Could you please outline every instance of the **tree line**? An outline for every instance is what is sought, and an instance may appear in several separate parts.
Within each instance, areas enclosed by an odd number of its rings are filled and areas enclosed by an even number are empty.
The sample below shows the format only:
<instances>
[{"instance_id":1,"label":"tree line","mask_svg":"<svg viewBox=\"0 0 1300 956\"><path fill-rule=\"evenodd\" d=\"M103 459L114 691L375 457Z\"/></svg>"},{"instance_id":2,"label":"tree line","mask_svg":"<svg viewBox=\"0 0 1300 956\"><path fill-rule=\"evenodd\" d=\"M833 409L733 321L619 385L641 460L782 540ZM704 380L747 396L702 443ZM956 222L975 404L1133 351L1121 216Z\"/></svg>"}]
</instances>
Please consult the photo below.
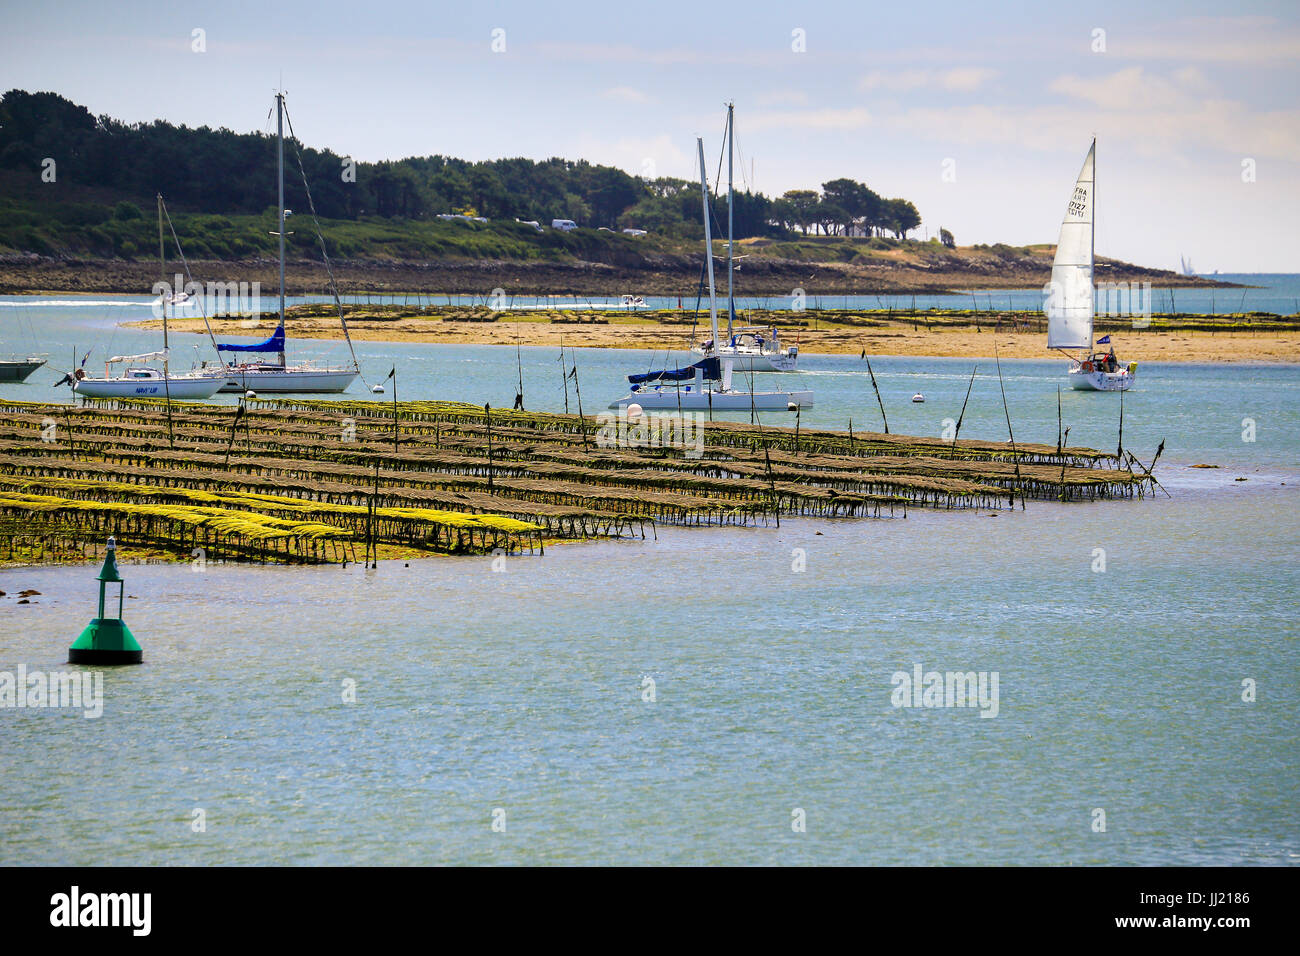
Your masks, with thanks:
<instances>
[{"instance_id":1,"label":"tree line","mask_svg":"<svg viewBox=\"0 0 1300 956\"><path fill-rule=\"evenodd\" d=\"M701 237L698 184L669 177L645 180L613 167L556 158L540 161L518 158L476 162L438 155L362 164L327 149L309 147L286 139L286 206L306 212L306 201L297 167L299 155L319 214L332 219L428 219L445 212L547 223L556 218L571 219L583 226L644 229L683 238ZM174 209L208 213L255 213L274 208L276 155L273 135L178 125L159 120L132 124L91 112L56 93L10 90L0 100L0 168L85 188L112 199L147 200L160 191ZM842 177L823 184L821 189L792 190L775 199L750 190L735 194L734 215L736 237L784 237L795 233L833 235L892 235L903 239L921 220L911 201L883 197L862 183ZM712 209L718 224L726 226L726 196L715 196Z\"/></svg>"}]
</instances>

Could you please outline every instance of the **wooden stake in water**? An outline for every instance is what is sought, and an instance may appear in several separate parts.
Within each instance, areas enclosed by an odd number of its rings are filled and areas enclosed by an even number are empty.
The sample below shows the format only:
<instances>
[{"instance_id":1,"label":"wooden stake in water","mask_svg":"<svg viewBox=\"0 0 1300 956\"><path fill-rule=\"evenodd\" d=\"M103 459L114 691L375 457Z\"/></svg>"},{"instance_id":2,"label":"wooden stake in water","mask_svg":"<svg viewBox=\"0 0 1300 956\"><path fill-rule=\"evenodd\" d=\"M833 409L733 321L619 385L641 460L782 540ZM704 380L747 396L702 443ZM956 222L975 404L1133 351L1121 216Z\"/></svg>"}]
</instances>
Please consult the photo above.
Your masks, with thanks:
<instances>
[{"instance_id":1,"label":"wooden stake in water","mask_svg":"<svg viewBox=\"0 0 1300 956\"><path fill-rule=\"evenodd\" d=\"M1058 386L1058 433L1057 452L1059 456L1062 452L1062 444L1063 440L1062 425L1061 387Z\"/></svg>"},{"instance_id":2,"label":"wooden stake in water","mask_svg":"<svg viewBox=\"0 0 1300 956\"><path fill-rule=\"evenodd\" d=\"M377 513L379 489L379 476L380 462L376 457L373 491L368 512L367 531L366 568L377 568L377 537L375 525L377 518Z\"/></svg>"},{"instance_id":3,"label":"wooden stake in water","mask_svg":"<svg viewBox=\"0 0 1300 956\"><path fill-rule=\"evenodd\" d=\"M586 430L586 426L581 403L580 386L580 381L578 377L578 368L575 356L572 374L575 384L575 391L578 407L578 413L582 435L584 450L588 448L588 438Z\"/></svg>"},{"instance_id":4,"label":"wooden stake in water","mask_svg":"<svg viewBox=\"0 0 1300 956\"><path fill-rule=\"evenodd\" d=\"M884 433L889 435L889 429L883 403L869 358L864 355L873 388L875 392L882 415L882 419L884 423Z\"/></svg>"},{"instance_id":5,"label":"wooden stake in water","mask_svg":"<svg viewBox=\"0 0 1300 956\"><path fill-rule=\"evenodd\" d=\"M229 460L237 434L238 425L245 412L245 397L241 396L235 414L232 424L230 438L225 458L225 467L228 468Z\"/></svg>"},{"instance_id":6,"label":"wooden stake in water","mask_svg":"<svg viewBox=\"0 0 1300 956\"><path fill-rule=\"evenodd\" d=\"M523 384L522 381L522 365L520 333L518 323L516 323L517 353L518 390L514 406L516 410L524 410Z\"/></svg>"},{"instance_id":7,"label":"wooden stake in water","mask_svg":"<svg viewBox=\"0 0 1300 956\"><path fill-rule=\"evenodd\" d=\"M1016 485L1020 489L1022 512L1025 508L1025 502L1023 485L1019 468L1019 458L1015 443L1005 392L1000 366L1000 358L995 344L995 359L997 367L999 382L1013 455ZM1014 506L1014 490L1010 501Z\"/></svg>"},{"instance_id":8,"label":"wooden stake in water","mask_svg":"<svg viewBox=\"0 0 1300 956\"><path fill-rule=\"evenodd\" d=\"M776 522L776 526L779 530L780 525L779 504L775 488L771 466L769 450L766 440L764 442L764 449L766 468L772 502Z\"/></svg>"},{"instance_id":9,"label":"wooden stake in water","mask_svg":"<svg viewBox=\"0 0 1300 956\"><path fill-rule=\"evenodd\" d=\"M563 342L561 336L560 349L560 356L559 360L561 365L562 381L564 391L565 415L569 415L569 405L567 384L568 378L567 370L564 360L564 351Z\"/></svg>"},{"instance_id":10,"label":"wooden stake in water","mask_svg":"<svg viewBox=\"0 0 1300 956\"><path fill-rule=\"evenodd\" d=\"M1122 438L1123 430L1124 406L1124 390L1120 389L1120 404L1119 421L1118 440L1116 457L1118 459L1122 458L1123 454Z\"/></svg>"},{"instance_id":11,"label":"wooden stake in water","mask_svg":"<svg viewBox=\"0 0 1300 956\"><path fill-rule=\"evenodd\" d=\"M957 440L964 417L964 413L966 409L973 386L973 381L978 369L978 364L973 369L971 378L968 384L968 390L965 397L961 411L954 430L954 436L952 446L954 453Z\"/></svg>"}]
</instances>

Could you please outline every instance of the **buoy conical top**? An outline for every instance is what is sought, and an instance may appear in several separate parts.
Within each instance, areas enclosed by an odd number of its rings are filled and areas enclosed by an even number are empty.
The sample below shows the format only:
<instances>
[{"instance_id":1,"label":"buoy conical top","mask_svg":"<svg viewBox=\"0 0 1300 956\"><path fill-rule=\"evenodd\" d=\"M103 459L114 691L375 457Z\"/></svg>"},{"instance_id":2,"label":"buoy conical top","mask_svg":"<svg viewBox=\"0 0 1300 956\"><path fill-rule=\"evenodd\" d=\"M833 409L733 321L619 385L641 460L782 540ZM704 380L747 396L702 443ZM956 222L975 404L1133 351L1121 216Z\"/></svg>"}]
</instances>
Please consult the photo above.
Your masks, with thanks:
<instances>
[{"instance_id":1,"label":"buoy conical top","mask_svg":"<svg viewBox=\"0 0 1300 956\"><path fill-rule=\"evenodd\" d=\"M115 539L110 536L104 562L97 579L102 582L123 583L117 567L115 557Z\"/></svg>"},{"instance_id":2,"label":"buoy conical top","mask_svg":"<svg viewBox=\"0 0 1300 956\"><path fill-rule=\"evenodd\" d=\"M107 665L142 663L142 649L121 617L124 594L124 583L118 570L115 558L116 539L109 537L105 559L97 579L100 583L98 614L73 643L69 651L69 663ZM107 617L105 610L105 592L107 583L119 583L119 608L117 617Z\"/></svg>"}]
</instances>

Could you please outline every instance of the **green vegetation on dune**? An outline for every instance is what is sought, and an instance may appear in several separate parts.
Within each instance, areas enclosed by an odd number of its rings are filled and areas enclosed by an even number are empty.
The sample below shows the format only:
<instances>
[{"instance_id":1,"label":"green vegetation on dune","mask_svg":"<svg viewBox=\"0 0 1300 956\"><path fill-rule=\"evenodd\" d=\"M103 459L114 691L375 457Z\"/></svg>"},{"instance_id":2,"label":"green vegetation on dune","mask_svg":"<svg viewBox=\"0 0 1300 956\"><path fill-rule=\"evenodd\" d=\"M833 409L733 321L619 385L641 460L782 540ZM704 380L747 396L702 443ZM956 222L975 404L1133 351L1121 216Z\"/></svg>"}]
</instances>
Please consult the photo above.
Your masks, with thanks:
<instances>
[{"instance_id":1,"label":"green vegetation on dune","mask_svg":"<svg viewBox=\"0 0 1300 956\"><path fill-rule=\"evenodd\" d=\"M274 221L275 141L268 134L172 125L164 121L129 124L88 110L56 94L11 90L0 99L0 192L17 201L0 206L0 242L9 250L47 254L142 255L157 244L147 225L153 196L161 191L175 213L200 213L223 218L193 236L195 256L237 258L265 252L270 244L267 223ZM317 212L331 221L341 256L368 254L350 242L389 246L404 256L460 254L469 258L582 255L585 245L610 246L611 237L551 236L550 221L567 218L590 230L636 228L681 241L701 238L698 183L669 177L647 179L583 160L511 158L474 162L438 155L366 163L287 140L286 205L301 215L310 209L297 167L301 161ZM736 237L867 234L903 238L922 221L911 201L886 197L854 179L838 178L813 189L796 189L774 198L750 191L736 193ZM491 219L490 228L474 233L449 231L483 224L439 221L441 213ZM716 195L712 209L717 222L726 222L726 197ZM358 234L339 225L346 221L364 227ZM540 239L530 220L546 227Z\"/></svg>"}]
</instances>

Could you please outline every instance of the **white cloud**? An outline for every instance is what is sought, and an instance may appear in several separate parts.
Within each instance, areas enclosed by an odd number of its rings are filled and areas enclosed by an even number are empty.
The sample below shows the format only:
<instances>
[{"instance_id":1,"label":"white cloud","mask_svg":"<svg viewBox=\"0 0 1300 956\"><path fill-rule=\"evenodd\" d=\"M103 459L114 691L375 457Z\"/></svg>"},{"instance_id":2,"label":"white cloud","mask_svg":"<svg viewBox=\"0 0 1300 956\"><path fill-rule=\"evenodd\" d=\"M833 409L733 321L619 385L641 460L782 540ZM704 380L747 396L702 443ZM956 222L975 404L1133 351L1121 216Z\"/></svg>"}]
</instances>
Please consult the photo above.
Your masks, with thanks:
<instances>
[{"instance_id":1,"label":"white cloud","mask_svg":"<svg viewBox=\"0 0 1300 956\"><path fill-rule=\"evenodd\" d=\"M871 115L863 108L826 108L806 110L779 110L757 111L745 124L747 130L786 129L850 130L863 128L871 122Z\"/></svg>"},{"instance_id":2,"label":"white cloud","mask_svg":"<svg viewBox=\"0 0 1300 956\"><path fill-rule=\"evenodd\" d=\"M606 90L602 95L606 98L625 103L632 103L641 104L651 102L651 97L639 90L626 86L619 86Z\"/></svg>"},{"instance_id":3,"label":"white cloud","mask_svg":"<svg viewBox=\"0 0 1300 956\"><path fill-rule=\"evenodd\" d=\"M988 67L960 67L946 70L932 70L910 69L894 71L874 71L860 80L859 89L865 92L884 90L895 92L905 92L920 89L937 89L952 92L970 92L978 89L995 76L998 71Z\"/></svg>"},{"instance_id":4,"label":"white cloud","mask_svg":"<svg viewBox=\"0 0 1300 956\"><path fill-rule=\"evenodd\" d=\"M1300 58L1300 33L1292 26L1284 26L1274 17L1252 16L1248 17L1192 17L1161 25L1141 34L1113 31L1108 35L1109 46L1108 55L1137 59L1170 59L1186 62L1240 63L1253 65L1276 61L1293 61Z\"/></svg>"},{"instance_id":5,"label":"white cloud","mask_svg":"<svg viewBox=\"0 0 1300 956\"><path fill-rule=\"evenodd\" d=\"M1184 105L1189 102L1189 92L1184 85L1158 75L1146 73L1142 67L1135 65L1104 76L1088 77L1073 75L1060 76L1049 84L1048 90L1092 103L1098 107L1128 110L1154 110Z\"/></svg>"},{"instance_id":6,"label":"white cloud","mask_svg":"<svg viewBox=\"0 0 1300 956\"><path fill-rule=\"evenodd\" d=\"M803 106L809 102L808 93L793 89L771 91L755 95L754 103L759 106L779 106L784 105Z\"/></svg>"},{"instance_id":7,"label":"white cloud","mask_svg":"<svg viewBox=\"0 0 1300 956\"><path fill-rule=\"evenodd\" d=\"M1132 107L1122 102L1101 106L1068 107L1044 106L1033 108L977 105L910 109L901 112L876 115L876 123L883 128L900 130L914 137L951 144L981 144L1014 145L1026 149L1051 151L1083 143L1095 132L1104 144L1122 142L1125 149L1162 163L1206 165L1220 163L1223 154L1238 157L1270 157L1292 163L1300 152L1300 110L1281 110L1252 113L1240 102L1215 98L1159 109Z\"/></svg>"}]
</instances>

